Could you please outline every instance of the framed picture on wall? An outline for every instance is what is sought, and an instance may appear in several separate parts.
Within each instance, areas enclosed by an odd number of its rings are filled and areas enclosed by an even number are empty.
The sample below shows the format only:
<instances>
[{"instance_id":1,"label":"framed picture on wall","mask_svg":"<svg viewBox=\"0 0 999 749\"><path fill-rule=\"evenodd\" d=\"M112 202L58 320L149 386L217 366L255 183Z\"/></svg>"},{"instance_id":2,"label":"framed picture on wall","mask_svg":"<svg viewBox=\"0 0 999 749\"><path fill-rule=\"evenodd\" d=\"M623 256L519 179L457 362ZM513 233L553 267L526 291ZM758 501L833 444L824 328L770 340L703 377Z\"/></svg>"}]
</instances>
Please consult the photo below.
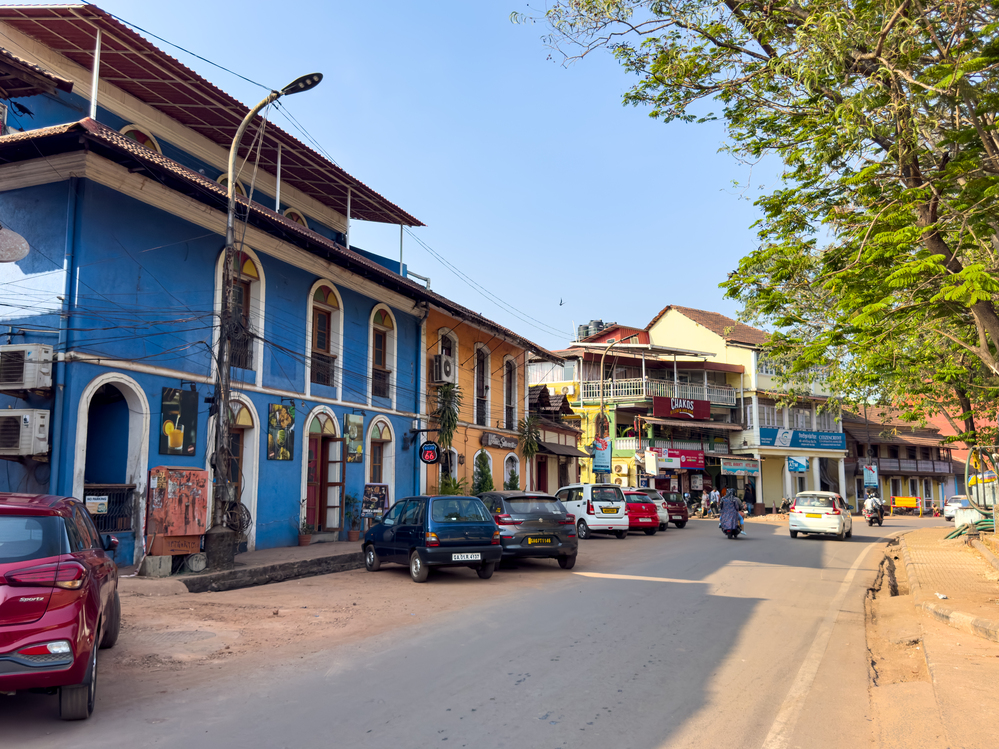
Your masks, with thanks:
<instances>
[{"instance_id":1,"label":"framed picture on wall","mask_svg":"<svg viewBox=\"0 0 999 749\"><path fill-rule=\"evenodd\" d=\"M357 414L345 414L344 418L345 424L344 434L346 439L347 449L346 463L359 463L363 462L363 415Z\"/></svg>"},{"instance_id":2,"label":"framed picture on wall","mask_svg":"<svg viewBox=\"0 0 999 749\"><path fill-rule=\"evenodd\" d=\"M365 485L362 500L361 515L365 518L372 518L379 519L389 507L389 489L388 484L369 483Z\"/></svg>"},{"instance_id":3,"label":"framed picture on wall","mask_svg":"<svg viewBox=\"0 0 999 749\"><path fill-rule=\"evenodd\" d=\"M198 406L198 395L196 391L171 388L162 388L159 454L166 455L181 455L194 456L196 451Z\"/></svg>"},{"instance_id":4,"label":"framed picture on wall","mask_svg":"<svg viewBox=\"0 0 999 749\"><path fill-rule=\"evenodd\" d=\"M289 461L294 459L294 441L295 409L293 405L277 404L268 404L267 460L282 460Z\"/></svg>"}]
</instances>

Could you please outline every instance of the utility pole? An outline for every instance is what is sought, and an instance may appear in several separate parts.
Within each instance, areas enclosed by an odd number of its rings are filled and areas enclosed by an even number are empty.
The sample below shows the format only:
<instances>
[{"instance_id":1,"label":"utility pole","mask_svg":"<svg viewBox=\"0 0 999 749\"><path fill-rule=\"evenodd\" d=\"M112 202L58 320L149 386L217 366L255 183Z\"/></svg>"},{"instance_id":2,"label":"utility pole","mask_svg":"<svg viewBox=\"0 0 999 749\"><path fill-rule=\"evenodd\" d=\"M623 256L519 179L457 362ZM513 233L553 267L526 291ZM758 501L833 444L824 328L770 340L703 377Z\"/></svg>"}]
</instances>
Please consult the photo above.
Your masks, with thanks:
<instances>
[{"instance_id":1,"label":"utility pole","mask_svg":"<svg viewBox=\"0 0 999 749\"><path fill-rule=\"evenodd\" d=\"M236 252L235 241L235 164L239 143L249 124L259 111L282 96L308 90L315 87L322 79L322 74L314 73L297 79L280 91L272 91L247 113L236 132L230 148L227 173L227 193L228 203L219 324L219 337L214 355L216 366L216 378L213 402L216 416L214 455L212 461L215 482L213 496L212 527L205 533L205 551L209 570L233 569L237 534L225 524L226 512L240 499L233 496L230 472L232 460L229 438L231 424L229 404L231 391L232 340L237 324L233 314L233 296Z\"/></svg>"}]
</instances>

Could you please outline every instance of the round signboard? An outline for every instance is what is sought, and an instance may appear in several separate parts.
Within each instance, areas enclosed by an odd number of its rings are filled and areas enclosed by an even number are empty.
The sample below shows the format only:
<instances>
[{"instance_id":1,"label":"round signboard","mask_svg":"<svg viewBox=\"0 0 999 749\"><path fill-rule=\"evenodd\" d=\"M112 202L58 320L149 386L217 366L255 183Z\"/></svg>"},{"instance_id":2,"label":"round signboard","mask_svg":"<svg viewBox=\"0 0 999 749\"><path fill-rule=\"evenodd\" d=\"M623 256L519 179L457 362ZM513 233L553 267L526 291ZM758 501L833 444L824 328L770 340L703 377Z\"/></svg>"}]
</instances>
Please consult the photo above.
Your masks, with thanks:
<instances>
[{"instance_id":1,"label":"round signboard","mask_svg":"<svg viewBox=\"0 0 999 749\"><path fill-rule=\"evenodd\" d=\"M435 442L431 441L425 441L420 448L420 458L423 463L430 464L434 464L439 461L441 453L439 445Z\"/></svg>"}]
</instances>

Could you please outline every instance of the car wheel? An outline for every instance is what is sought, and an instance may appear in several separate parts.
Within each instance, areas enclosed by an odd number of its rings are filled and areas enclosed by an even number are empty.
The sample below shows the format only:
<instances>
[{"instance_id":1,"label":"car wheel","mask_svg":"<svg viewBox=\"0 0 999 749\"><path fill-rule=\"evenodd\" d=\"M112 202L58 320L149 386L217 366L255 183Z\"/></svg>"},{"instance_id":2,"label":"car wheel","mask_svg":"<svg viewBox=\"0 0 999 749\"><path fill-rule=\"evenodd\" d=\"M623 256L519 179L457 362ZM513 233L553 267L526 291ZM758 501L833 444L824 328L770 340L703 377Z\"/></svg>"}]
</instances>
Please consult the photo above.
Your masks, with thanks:
<instances>
[{"instance_id":1,"label":"car wheel","mask_svg":"<svg viewBox=\"0 0 999 749\"><path fill-rule=\"evenodd\" d=\"M651 536L655 535L658 531L658 529L656 528L651 528L649 529L645 529L644 532L646 535Z\"/></svg>"},{"instance_id":2,"label":"car wheel","mask_svg":"<svg viewBox=\"0 0 999 749\"><path fill-rule=\"evenodd\" d=\"M577 524L577 532L578 538L583 539L588 539L592 537L592 535L585 521L581 519Z\"/></svg>"},{"instance_id":3,"label":"car wheel","mask_svg":"<svg viewBox=\"0 0 999 749\"><path fill-rule=\"evenodd\" d=\"M488 562L477 568L477 574L480 579L488 579L492 577L496 564L495 562Z\"/></svg>"},{"instance_id":4,"label":"car wheel","mask_svg":"<svg viewBox=\"0 0 999 749\"><path fill-rule=\"evenodd\" d=\"M789 532L792 539L797 537L798 533L798 532L794 530L790 530Z\"/></svg>"},{"instance_id":5,"label":"car wheel","mask_svg":"<svg viewBox=\"0 0 999 749\"><path fill-rule=\"evenodd\" d=\"M60 687L59 693L60 719L65 720L83 720L88 718L93 712L96 694L97 668L97 659L98 647L96 642L90 654L90 660L83 683L79 685Z\"/></svg>"},{"instance_id":6,"label":"car wheel","mask_svg":"<svg viewBox=\"0 0 999 749\"><path fill-rule=\"evenodd\" d=\"M558 557L558 563L561 569L572 569L576 562L577 554L571 555L564 555Z\"/></svg>"},{"instance_id":7,"label":"car wheel","mask_svg":"<svg viewBox=\"0 0 999 749\"><path fill-rule=\"evenodd\" d=\"M107 615L105 631L100 643L100 648L105 649L113 647L116 643L119 637L121 616L121 608L119 595L117 590L115 590L110 609Z\"/></svg>"},{"instance_id":8,"label":"car wheel","mask_svg":"<svg viewBox=\"0 0 999 749\"><path fill-rule=\"evenodd\" d=\"M380 558L374 549L373 545L368 545L365 550L365 569L370 572L375 572L380 570L381 562Z\"/></svg>"},{"instance_id":9,"label":"car wheel","mask_svg":"<svg viewBox=\"0 0 999 749\"><path fill-rule=\"evenodd\" d=\"M619 530L621 531L616 531L615 534L618 539L623 539L627 537L628 535L628 531L626 530Z\"/></svg>"},{"instance_id":10,"label":"car wheel","mask_svg":"<svg viewBox=\"0 0 999 749\"><path fill-rule=\"evenodd\" d=\"M677 529L681 529L685 527L687 521L674 521L674 525Z\"/></svg>"},{"instance_id":11,"label":"car wheel","mask_svg":"<svg viewBox=\"0 0 999 749\"><path fill-rule=\"evenodd\" d=\"M836 535L836 539L839 541L845 541L846 537L846 530L844 525L844 528Z\"/></svg>"},{"instance_id":12,"label":"car wheel","mask_svg":"<svg viewBox=\"0 0 999 749\"><path fill-rule=\"evenodd\" d=\"M846 538L852 538L852 525L850 529L846 533Z\"/></svg>"},{"instance_id":13,"label":"car wheel","mask_svg":"<svg viewBox=\"0 0 999 749\"><path fill-rule=\"evenodd\" d=\"M668 523L663 522L665 523L660 523L659 528L660 531L664 531L668 528Z\"/></svg>"},{"instance_id":14,"label":"car wheel","mask_svg":"<svg viewBox=\"0 0 999 749\"><path fill-rule=\"evenodd\" d=\"M413 551L410 556L409 567L412 580L418 583L423 583L428 579L429 568L425 565L417 552Z\"/></svg>"}]
</instances>

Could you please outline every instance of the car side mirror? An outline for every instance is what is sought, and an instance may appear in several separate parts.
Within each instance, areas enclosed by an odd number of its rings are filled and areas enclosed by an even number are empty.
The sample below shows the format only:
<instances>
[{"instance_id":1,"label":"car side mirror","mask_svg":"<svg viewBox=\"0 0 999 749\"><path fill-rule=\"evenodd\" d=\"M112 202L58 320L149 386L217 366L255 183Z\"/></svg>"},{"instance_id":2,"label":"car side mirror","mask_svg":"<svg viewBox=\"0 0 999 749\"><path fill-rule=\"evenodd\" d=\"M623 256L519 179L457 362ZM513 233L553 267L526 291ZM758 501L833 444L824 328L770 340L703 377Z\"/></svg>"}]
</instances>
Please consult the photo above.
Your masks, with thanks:
<instances>
[{"instance_id":1,"label":"car side mirror","mask_svg":"<svg viewBox=\"0 0 999 749\"><path fill-rule=\"evenodd\" d=\"M104 551L114 551L118 548L119 544L119 540L114 536L110 535L106 535L103 540Z\"/></svg>"}]
</instances>

